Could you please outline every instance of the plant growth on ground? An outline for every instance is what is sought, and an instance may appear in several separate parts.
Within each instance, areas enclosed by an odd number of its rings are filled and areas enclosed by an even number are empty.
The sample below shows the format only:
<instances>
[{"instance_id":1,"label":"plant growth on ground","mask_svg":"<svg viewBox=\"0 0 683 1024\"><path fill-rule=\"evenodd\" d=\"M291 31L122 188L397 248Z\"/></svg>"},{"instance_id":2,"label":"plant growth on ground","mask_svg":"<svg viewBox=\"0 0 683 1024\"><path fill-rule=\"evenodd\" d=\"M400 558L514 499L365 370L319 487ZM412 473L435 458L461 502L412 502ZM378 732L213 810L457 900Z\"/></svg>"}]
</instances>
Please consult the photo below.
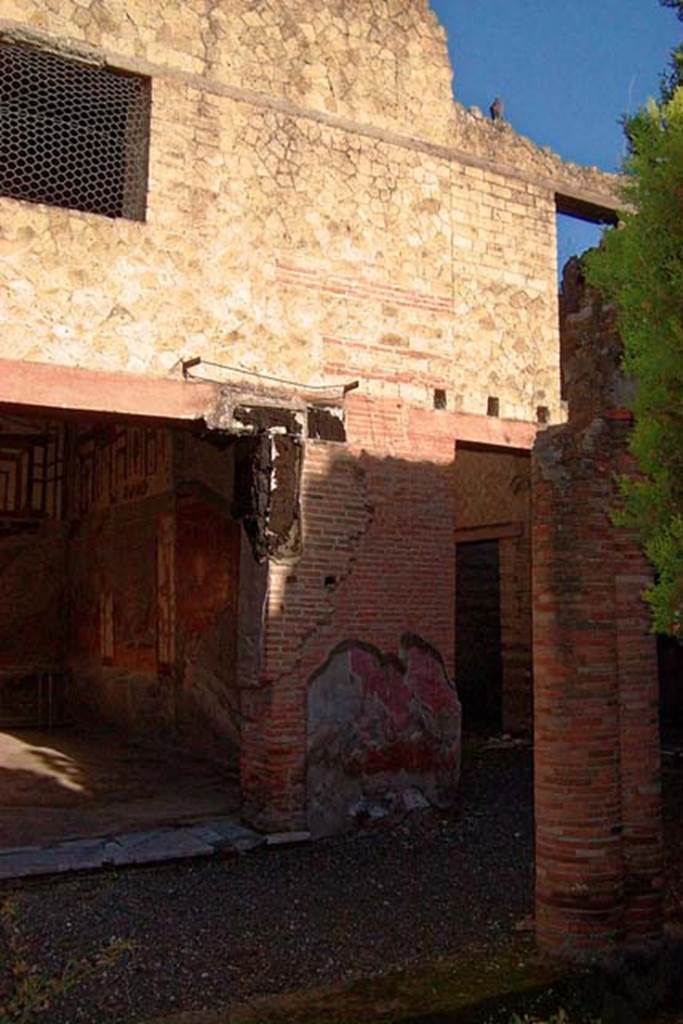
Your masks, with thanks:
<instances>
[{"instance_id":1,"label":"plant growth on ground","mask_svg":"<svg viewBox=\"0 0 683 1024\"><path fill-rule=\"evenodd\" d=\"M624 507L617 520L623 525L636 528L658 577L646 595L653 612L654 630L683 638L683 84L683 45L674 52L670 74L664 79L661 101L650 100L647 106L623 121L630 146L625 164L624 207L618 228L607 231L599 248L586 256L587 279L615 303L624 349L624 367L636 384L632 406L636 420L630 444L643 476L638 480L623 481ZM674 7L683 21L683 0L661 0L667 6Z\"/></svg>"},{"instance_id":2,"label":"plant growth on ground","mask_svg":"<svg viewBox=\"0 0 683 1024\"><path fill-rule=\"evenodd\" d=\"M68 961L61 972L51 976L40 970L31 960L27 944L20 931L16 905L10 900L5 900L0 907L0 922L4 934L5 956L6 962L1 965L0 982L0 1024L31 1024L37 1015L49 1009L57 999L75 988L86 979L102 972L113 965L124 953L131 950L133 943L115 938L93 955Z\"/></svg>"}]
</instances>

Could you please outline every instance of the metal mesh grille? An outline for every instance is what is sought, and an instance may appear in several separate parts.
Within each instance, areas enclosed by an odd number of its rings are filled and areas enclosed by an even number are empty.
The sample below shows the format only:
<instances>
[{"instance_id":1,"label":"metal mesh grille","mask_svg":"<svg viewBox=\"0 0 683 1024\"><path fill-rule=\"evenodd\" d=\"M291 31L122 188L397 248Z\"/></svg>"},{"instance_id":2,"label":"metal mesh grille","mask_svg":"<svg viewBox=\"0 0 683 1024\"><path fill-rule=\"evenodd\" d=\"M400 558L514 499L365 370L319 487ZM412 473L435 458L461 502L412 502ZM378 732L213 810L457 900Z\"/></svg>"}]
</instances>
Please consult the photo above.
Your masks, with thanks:
<instances>
[{"instance_id":1,"label":"metal mesh grille","mask_svg":"<svg viewBox=\"0 0 683 1024\"><path fill-rule=\"evenodd\" d=\"M79 63L48 52L16 44L0 43L0 195L118 217L144 220L146 196L151 82L143 77Z\"/></svg>"}]
</instances>

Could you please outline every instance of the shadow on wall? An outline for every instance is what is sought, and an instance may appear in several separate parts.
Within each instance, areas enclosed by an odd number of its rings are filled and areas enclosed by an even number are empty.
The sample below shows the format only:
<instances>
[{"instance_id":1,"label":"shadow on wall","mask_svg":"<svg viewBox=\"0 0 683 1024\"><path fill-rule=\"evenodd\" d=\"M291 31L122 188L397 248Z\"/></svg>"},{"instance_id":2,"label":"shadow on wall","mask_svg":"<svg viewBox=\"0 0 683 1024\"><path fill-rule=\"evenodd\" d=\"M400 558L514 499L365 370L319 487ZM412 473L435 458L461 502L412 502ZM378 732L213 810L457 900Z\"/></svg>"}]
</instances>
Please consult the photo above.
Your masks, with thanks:
<instances>
[{"instance_id":1,"label":"shadow on wall","mask_svg":"<svg viewBox=\"0 0 683 1024\"><path fill-rule=\"evenodd\" d=\"M307 827L316 835L328 835L428 804L444 806L454 801L459 777L461 709L452 676L454 659L455 561L453 555L453 434L431 431L422 435L406 433L388 443L374 431L373 446L393 450L391 456L377 457L365 447L308 441L301 476L302 547L299 556L270 561L262 662L243 694L242 781L246 818L267 831Z\"/></svg>"}]
</instances>

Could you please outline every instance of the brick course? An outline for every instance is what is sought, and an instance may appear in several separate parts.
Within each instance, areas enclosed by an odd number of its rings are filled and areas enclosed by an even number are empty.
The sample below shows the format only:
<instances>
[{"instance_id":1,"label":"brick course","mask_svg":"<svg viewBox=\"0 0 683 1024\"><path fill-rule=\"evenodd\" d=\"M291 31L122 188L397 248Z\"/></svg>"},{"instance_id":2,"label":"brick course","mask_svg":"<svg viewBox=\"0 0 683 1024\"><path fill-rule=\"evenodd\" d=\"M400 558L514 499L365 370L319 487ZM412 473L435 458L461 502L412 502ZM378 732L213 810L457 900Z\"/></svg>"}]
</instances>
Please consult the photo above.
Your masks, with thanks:
<instances>
[{"instance_id":1,"label":"brick course","mask_svg":"<svg viewBox=\"0 0 683 1024\"><path fill-rule=\"evenodd\" d=\"M413 631L442 653L449 673L453 673L454 564L443 552L452 550L453 490L452 486L453 436L438 429L439 412L426 413L424 420L412 421L409 409L400 402L384 403L355 398L348 407L349 446L310 441L306 448L302 485L303 553L296 562L271 565L265 628L265 651L260 687L248 695L247 731L243 734L243 785L251 819L268 827L301 826L305 819L305 766L306 698L308 682L338 644L353 638L397 654L401 634Z\"/></svg>"},{"instance_id":2,"label":"brick course","mask_svg":"<svg viewBox=\"0 0 683 1024\"><path fill-rule=\"evenodd\" d=\"M540 434L533 453L533 641L535 688L536 928L540 945L551 952L580 958L622 943L641 944L661 935L661 814L656 649L642 592L652 573L632 534L613 525L610 512L619 504L615 472L634 472L628 449L629 418L615 403L620 389L618 378L619 340L614 331L613 312L573 277L578 268L573 265L565 282L577 289L577 301L565 318L570 422ZM572 381L579 382L576 405L572 406Z\"/></svg>"}]
</instances>

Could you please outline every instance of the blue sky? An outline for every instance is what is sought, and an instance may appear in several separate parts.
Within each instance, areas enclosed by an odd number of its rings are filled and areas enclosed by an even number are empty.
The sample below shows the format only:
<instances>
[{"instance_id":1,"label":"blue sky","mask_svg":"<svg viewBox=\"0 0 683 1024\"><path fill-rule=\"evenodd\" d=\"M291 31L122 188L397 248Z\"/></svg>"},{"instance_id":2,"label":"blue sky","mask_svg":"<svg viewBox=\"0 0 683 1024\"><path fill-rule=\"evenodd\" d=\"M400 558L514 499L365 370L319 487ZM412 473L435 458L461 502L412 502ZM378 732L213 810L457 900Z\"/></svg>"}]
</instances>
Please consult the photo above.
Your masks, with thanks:
<instances>
[{"instance_id":1,"label":"blue sky","mask_svg":"<svg viewBox=\"0 0 683 1024\"><path fill-rule=\"evenodd\" d=\"M430 0L447 32L455 72L454 91L457 99L466 106L476 105L486 112L495 95L503 97L506 117L515 129L542 145L547 145L567 159L611 170L618 169L623 153L623 135L618 121L625 112L637 109L649 97L658 93L660 73L665 69L671 51L681 38L681 25L672 11L660 6L655 0L450 0ZM573 251L581 251L596 240L595 228L561 217L559 246L562 263Z\"/></svg>"}]
</instances>

